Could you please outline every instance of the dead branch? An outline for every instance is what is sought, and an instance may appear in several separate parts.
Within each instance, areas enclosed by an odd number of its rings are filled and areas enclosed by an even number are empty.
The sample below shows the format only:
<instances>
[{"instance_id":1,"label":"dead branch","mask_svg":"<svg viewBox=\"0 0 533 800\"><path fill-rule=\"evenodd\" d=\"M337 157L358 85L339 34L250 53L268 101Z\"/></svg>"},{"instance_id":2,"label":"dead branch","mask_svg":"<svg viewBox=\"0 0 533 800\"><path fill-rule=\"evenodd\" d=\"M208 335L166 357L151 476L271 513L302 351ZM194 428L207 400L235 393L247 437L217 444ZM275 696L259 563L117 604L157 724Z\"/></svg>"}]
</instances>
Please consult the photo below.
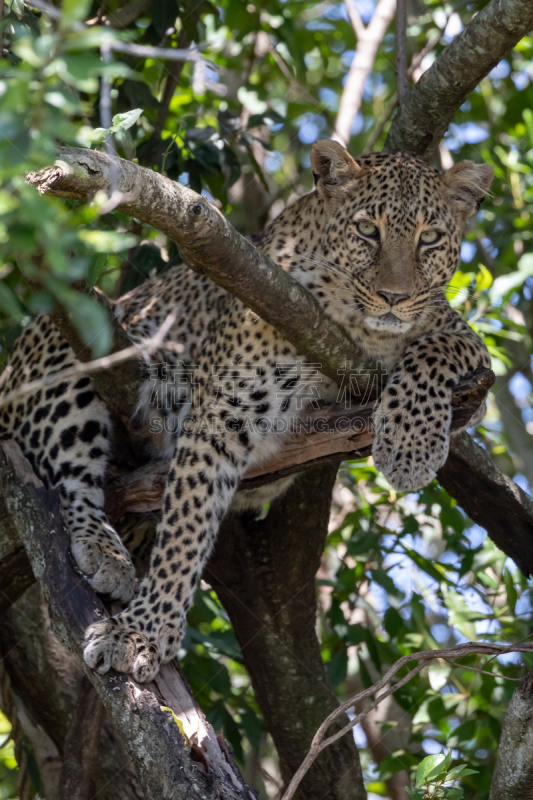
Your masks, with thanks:
<instances>
[{"instance_id":1,"label":"dead branch","mask_svg":"<svg viewBox=\"0 0 533 800\"><path fill-rule=\"evenodd\" d=\"M369 688L348 699L326 718L315 735L308 755L296 773L281 800L292 800L299 784L319 753L355 727L365 716L381 702L408 682L425 667L428 662L436 659L453 660L474 654L485 655L501 655L512 652L533 652L533 643L520 643L509 645L501 645L479 642L468 642L449 649L424 651L403 656L394 663L383 677ZM383 690L370 704L339 731L324 740L324 736L330 724L344 714L358 702ZM417 665L393 685L389 685L390 681L399 670L412 661L418 661ZM517 800L514 794L512 800Z\"/></svg>"},{"instance_id":2,"label":"dead branch","mask_svg":"<svg viewBox=\"0 0 533 800\"><path fill-rule=\"evenodd\" d=\"M253 488L323 462L338 463L343 460L368 456L373 439L373 430L371 422L373 402L363 406L346 409L342 404L313 411L304 421L306 425L304 429L287 440L281 452L271 460L247 473L241 485L243 489ZM126 513L137 513L142 514L159 510L165 483L168 466L149 464L120 478L109 486L107 494L109 512L113 520L119 520ZM466 424L493 382L492 372L483 370L465 380L455 388L453 399L453 427L460 428Z\"/></svg>"},{"instance_id":3,"label":"dead branch","mask_svg":"<svg viewBox=\"0 0 533 800\"><path fill-rule=\"evenodd\" d=\"M85 627L109 614L82 576L75 571L69 552L68 535L61 520L57 493L46 491L15 443L9 440L0 444L0 495L18 535L25 545L35 576L40 583L47 599L56 633L73 654L88 676L124 743L135 766L147 800L220 800L253 800L254 796L225 758L214 732L188 690L175 665L165 664L155 682L149 686L140 686L125 675L102 675L86 670L83 663L81 644ZM172 708L183 727L187 740L183 739L173 719L161 706ZM194 760L199 751L205 770L198 769Z\"/></svg>"}]
</instances>

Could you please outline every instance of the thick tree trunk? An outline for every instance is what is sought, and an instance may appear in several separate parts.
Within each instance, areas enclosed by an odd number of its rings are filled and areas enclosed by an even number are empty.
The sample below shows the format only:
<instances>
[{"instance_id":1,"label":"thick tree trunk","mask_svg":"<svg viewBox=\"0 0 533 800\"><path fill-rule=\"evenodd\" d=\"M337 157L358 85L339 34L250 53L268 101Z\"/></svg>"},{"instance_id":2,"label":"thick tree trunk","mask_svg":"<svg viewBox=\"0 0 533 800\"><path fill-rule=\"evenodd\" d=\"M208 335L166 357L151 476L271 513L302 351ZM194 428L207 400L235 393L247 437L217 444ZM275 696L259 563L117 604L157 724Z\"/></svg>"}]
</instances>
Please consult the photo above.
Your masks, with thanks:
<instances>
[{"instance_id":1,"label":"thick tree trunk","mask_svg":"<svg viewBox=\"0 0 533 800\"><path fill-rule=\"evenodd\" d=\"M517 687L508 708L500 741L497 759L492 782L489 800L533 800L533 674L531 671Z\"/></svg>"},{"instance_id":2,"label":"thick tree trunk","mask_svg":"<svg viewBox=\"0 0 533 800\"><path fill-rule=\"evenodd\" d=\"M106 710L109 720L123 741L134 767L147 800L253 800L254 795L246 785L233 764L229 762L215 735L175 667L168 664L163 666L154 683L140 687L126 675L99 675L89 670L87 674ZM47 492L13 441L0 442L0 494L17 534L24 543L35 576L43 589L50 611L55 632L74 657L79 669L85 671L81 647L84 630L89 624L109 614L86 582L74 569L69 550L69 539L60 516L57 493ZM186 739L168 712L162 710L161 706L171 708L181 723ZM26 685L23 697L31 692L32 686ZM205 769L196 768L199 760Z\"/></svg>"},{"instance_id":3,"label":"thick tree trunk","mask_svg":"<svg viewBox=\"0 0 533 800\"><path fill-rule=\"evenodd\" d=\"M204 579L212 585L229 615L253 683L255 693L279 754L283 778L288 781L305 757L313 737L322 720L339 704L329 684L316 634L316 590L315 579L326 540L332 489L336 476L337 466L323 465L308 470L300 476L287 495L274 503L265 520L244 526L240 519L230 516L224 522L215 552L204 574ZM345 737L318 759L299 789L299 800L362 800L366 797L357 750L352 737Z\"/></svg>"},{"instance_id":4,"label":"thick tree trunk","mask_svg":"<svg viewBox=\"0 0 533 800\"><path fill-rule=\"evenodd\" d=\"M3 681L0 701L3 709L15 724L15 742L18 726L30 740L44 785L46 797L55 800L60 797L62 779L61 772L66 766L65 744L82 682L83 674L72 655L64 648L52 632L46 603L38 585L33 585L0 619L0 657L5 676ZM88 778L89 797L97 796L99 800L141 800L144 796L129 757L111 724L107 721L103 725L98 740L98 748ZM24 770L24 745L18 764ZM91 727L87 718L78 729ZM27 776L22 776L21 783L26 784Z\"/></svg>"}]
</instances>

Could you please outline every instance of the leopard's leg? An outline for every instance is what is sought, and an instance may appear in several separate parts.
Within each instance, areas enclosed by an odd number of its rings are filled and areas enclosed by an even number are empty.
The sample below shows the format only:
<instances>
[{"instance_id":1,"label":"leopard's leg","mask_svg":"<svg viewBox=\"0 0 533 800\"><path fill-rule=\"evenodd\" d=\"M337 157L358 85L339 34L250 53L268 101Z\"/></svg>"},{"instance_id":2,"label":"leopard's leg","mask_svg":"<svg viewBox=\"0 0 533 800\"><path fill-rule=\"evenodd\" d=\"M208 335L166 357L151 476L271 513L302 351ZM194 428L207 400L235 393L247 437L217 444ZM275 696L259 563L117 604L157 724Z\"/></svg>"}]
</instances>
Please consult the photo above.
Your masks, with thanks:
<instances>
[{"instance_id":1,"label":"leopard's leg","mask_svg":"<svg viewBox=\"0 0 533 800\"><path fill-rule=\"evenodd\" d=\"M2 387L0 399L29 380L35 380L46 374L58 373L58 381L49 387L28 395L0 407L0 434L13 437L47 488L59 490L62 514L70 534L72 552L78 566L96 591L126 602L132 598L135 584L135 573L129 554L108 520L104 510L104 479L111 446L111 425L107 408L97 395L88 376L59 380L60 373L76 361L72 350L47 317L41 315L27 328L14 346L7 364L9 377Z\"/></svg>"},{"instance_id":2,"label":"leopard's leg","mask_svg":"<svg viewBox=\"0 0 533 800\"><path fill-rule=\"evenodd\" d=\"M177 654L185 629L185 616L192 604L195 588L214 543L221 521L229 507L242 477L261 445L237 426L232 430L227 427L228 418L224 420L211 413L199 415L179 438L164 494L162 519L157 528L148 574L144 579L134 600L124 612L106 621L92 625L86 632L85 662L103 673L111 667L131 674L140 682L152 680L161 664Z\"/></svg>"},{"instance_id":3,"label":"leopard's leg","mask_svg":"<svg viewBox=\"0 0 533 800\"><path fill-rule=\"evenodd\" d=\"M375 436L372 453L376 468L382 472L394 488L400 491L416 491L430 483L449 455L452 391L459 379L481 367L490 367L490 357L484 343L459 316L450 309L449 319L439 332L422 337L411 344L398 364L380 399L374 418ZM484 403L470 421L476 424L482 419Z\"/></svg>"}]
</instances>

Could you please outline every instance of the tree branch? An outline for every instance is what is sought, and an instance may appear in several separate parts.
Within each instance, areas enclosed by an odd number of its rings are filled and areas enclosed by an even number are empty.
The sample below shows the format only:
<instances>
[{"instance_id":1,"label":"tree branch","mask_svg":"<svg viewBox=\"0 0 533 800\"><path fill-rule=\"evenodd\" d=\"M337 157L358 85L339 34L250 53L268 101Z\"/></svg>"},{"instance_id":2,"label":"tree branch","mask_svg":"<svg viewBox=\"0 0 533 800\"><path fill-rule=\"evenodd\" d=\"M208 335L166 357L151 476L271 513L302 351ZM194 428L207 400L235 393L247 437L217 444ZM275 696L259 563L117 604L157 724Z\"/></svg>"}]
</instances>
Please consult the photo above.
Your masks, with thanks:
<instances>
[{"instance_id":1,"label":"tree branch","mask_svg":"<svg viewBox=\"0 0 533 800\"><path fill-rule=\"evenodd\" d=\"M475 522L484 527L495 544L514 561L525 576L533 575L533 499L493 464L488 452L475 442L465 431L452 437L448 460L438 473L439 482Z\"/></svg>"},{"instance_id":2,"label":"tree branch","mask_svg":"<svg viewBox=\"0 0 533 800\"><path fill-rule=\"evenodd\" d=\"M228 613L254 687L254 691L279 755L283 779L288 782L307 753L314 734L322 719L337 707L337 699L329 684L316 633L316 577L327 536L331 494L337 471L336 464L322 464L305 472L287 494L275 501L264 520L243 524L243 519L230 515L224 520L214 553L202 576L213 587ZM317 762L300 789L299 798L309 800L367 800L355 742L347 737Z\"/></svg>"},{"instance_id":3,"label":"tree branch","mask_svg":"<svg viewBox=\"0 0 533 800\"><path fill-rule=\"evenodd\" d=\"M160 174L119 158L111 158L104 153L74 148L59 148L60 157L54 167L28 174L27 180L42 193L85 201L93 198L97 191L108 191L112 170L123 198L117 209L155 227L179 244L180 253L190 268L209 277L236 296L275 328L314 363L320 363L322 373L338 382L341 374L350 374L347 365L361 363L361 353L343 328L326 315L318 302L307 290L237 232L218 210L205 198Z\"/></svg>"},{"instance_id":4,"label":"tree branch","mask_svg":"<svg viewBox=\"0 0 533 800\"><path fill-rule=\"evenodd\" d=\"M347 147L351 136L351 130L353 122L361 106L363 89L367 77L372 69L376 56L378 48L394 15L397 0L379 0L370 22L363 31L357 33L358 39L357 47L342 91L340 103L335 125L335 130L332 138Z\"/></svg>"},{"instance_id":5,"label":"tree branch","mask_svg":"<svg viewBox=\"0 0 533 800\"><path fill-rule=\"evenodd\" d=\"M170 65L164 87L163 94L155 125L155 130L160 135L163 130L168 116L170 103L173 97L186 61L175 61ZM177 44L179 49L184 49L190 47L190 39L187 31L184 28L179 35Z\"/></svg>"},{"instance_id":6,"label":"tree branch","mask_svg":"<svg viewBox=\"0 0 533 800\"><path fill-rule=\"evenodd\" d=\"M88 679L83 678L69 728L64 742L63 759L63 766L60 779L59 800L91 800L91 778L97 762L99 741L105 713L104 707L94 688Z\"/></svg>"},{"instance_id":7,"label":"tree branch","mask_svg":"<svg viewBox=\"0 0 533 800\"><path fill-rule=\"evenodd\" d=\"M355 4L355 0L345 0L346 9L351 23L358 40L365 35L365 26Z\"/></svg>"},{"instance_id":8,"label":"tree branch","mask_svg":"<svg viewBox=\"0 0 533 800\"><path fill-rule=\"evenodd\" d=\"M378 140L393 112L398 101L398 93L394 92L387 103L382 116L375 125L374 129L368 139L365 148L365 153L372 153ZM428 41L421 51L413 56L411 63L407 71L408 78L412 77L421 64L426 55L434 49L439 44L442 34L446 26L441 28L441 32Z\"/></svg>"},{"instance_id":9,"label":"tree branch","mask_svg":"<svg viewBox=\"0 0 533 800\"><path fill-rule=\"evenodd\" d=\"M126 675L101 675L87 670L83 663L81 645L84 631L89 624L108 615L107 611L83 578L75 572L69 552L69 538L61 520L57 493L47 492L14 442L0 442L0 492L13 525L25 546L35 575L41 584L47 600L58 637L70 650L93 684L115 727L125 743L148 800L254 800L254 796L224 756L214 732L188 691L176 667L171 664L164 665L153 685L141 687ZM189 742L185 743L176 724L168 713L161 710L161 706L170 707L181 721ZM208 772L199 771L193 764L194 748L199 751Z\"/></svg>"},{"instance_id":10,"label":"tree branch","mask_svg":"<svg viewBox=\"0 0 533 800\"><path fill-rule=\"evenodd\" d=\"M435 152L457 110L478 84L498 63L533 27L533 4L528 0L491 0L444 50L411 91L393 120L385 144L385 149L391 152L400 150L424 156L429 160Z\"/></svg>"},{"instance_id":11,"label":"tree branch","mask_svg":"<svg viewBox=\"0 0 533 800\"><path fill-rule=\"evenodd\" d=\"M59 794L58 788L63 758L64 744L83 674L74 659L52 633L47 606L39 586L35 584L0 619L0 705L7 716L13 708L23 731L30 739L43 782L46 797L55 800ZM104 724L100 738L98 759L91 773L91 796L103 800L145 800L139 782L121 739L108 718Z\"/></svg>"}]
</instances>

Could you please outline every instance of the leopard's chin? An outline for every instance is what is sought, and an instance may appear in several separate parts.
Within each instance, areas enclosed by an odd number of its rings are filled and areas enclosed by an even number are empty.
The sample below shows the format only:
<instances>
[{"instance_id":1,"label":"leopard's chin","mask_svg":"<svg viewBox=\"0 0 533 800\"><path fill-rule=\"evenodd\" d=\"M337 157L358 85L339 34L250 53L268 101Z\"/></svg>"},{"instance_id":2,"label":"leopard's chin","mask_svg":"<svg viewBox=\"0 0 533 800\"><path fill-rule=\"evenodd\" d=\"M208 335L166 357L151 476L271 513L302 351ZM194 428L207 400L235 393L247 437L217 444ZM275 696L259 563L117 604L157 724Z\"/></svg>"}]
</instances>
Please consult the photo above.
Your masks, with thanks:
<instances>
[{"instance_id":1,"label":"leopard's chin","mask_svg":"<svg viewBox=\"0 0 533 800\"><path fill-rule=\"evenodd\" d=\"M407 333L412 327L413 323L401 320L391 312L389 312L383 316L377 317L367 315L364 321L366 326L370 329L377 332L391 333L397 335Z\"/></svg>"}]
</instances>

